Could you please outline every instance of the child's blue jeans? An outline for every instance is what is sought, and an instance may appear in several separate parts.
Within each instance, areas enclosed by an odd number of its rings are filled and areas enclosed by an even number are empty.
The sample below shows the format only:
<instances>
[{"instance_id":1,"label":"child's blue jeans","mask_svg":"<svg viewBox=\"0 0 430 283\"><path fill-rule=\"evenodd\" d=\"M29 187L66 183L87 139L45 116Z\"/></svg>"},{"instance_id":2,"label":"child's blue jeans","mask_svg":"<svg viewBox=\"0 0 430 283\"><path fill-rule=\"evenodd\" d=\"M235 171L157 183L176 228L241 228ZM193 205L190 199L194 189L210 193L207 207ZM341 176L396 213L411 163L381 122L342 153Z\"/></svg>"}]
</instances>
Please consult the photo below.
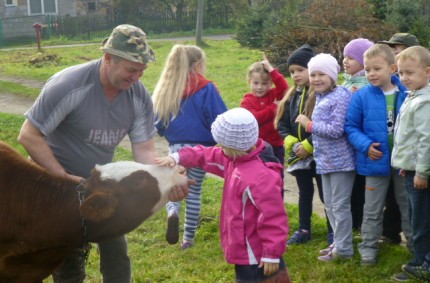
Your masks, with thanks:
<instances>
[{"instance_id":1,"label":"child's blue jeans","mask_svg":"<svg viewBox=\"0 0 430 283\"><path fill-rule=\"evenodd\" d=\"M406 171L406 187L409 203L409 208L413 235L414 259L409 263L412 265L423 265L426 255L426 254L430 252L430 188L424 189L416 189L414 186L414 181L415 171Z\"/></svg>"}]
</instances>

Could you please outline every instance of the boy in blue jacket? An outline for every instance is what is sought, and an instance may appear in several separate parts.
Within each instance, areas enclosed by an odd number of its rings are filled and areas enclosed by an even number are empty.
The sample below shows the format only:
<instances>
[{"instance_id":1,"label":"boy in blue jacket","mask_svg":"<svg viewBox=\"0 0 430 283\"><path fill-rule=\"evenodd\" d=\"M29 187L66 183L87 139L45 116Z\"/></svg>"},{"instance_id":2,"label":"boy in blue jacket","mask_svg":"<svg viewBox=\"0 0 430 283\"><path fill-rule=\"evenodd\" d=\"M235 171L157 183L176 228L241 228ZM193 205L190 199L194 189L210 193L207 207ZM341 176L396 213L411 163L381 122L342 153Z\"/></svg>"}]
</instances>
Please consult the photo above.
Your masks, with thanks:
<instances>
[{"instance_id":1,"label":"boy in blue jacket","mask_svg":"<svg viewBox=\"0 0 430 283\"><path fill-rule=\"evenodd\" d=\"M404 189L404 179L390 166L391 153L393 146L393 131L396 116L406 96L406 89L401 83L397 76L393 75L396 70L395 56L390 47L384 44L375 44L364 53L364 67L367 78L370 84L358 90L353 96L347 113L345 127L349 142L356 148L356 159L357 173L366 176L365 204L363 210L363 220L361 229L362 241L358 247L361 258L361 264L365 266L375 266L378 249L378 241L382 233L383 212L386 195L391 178L393 179L395 194L401 212L402 228L408 242L407 246L411 248L412 234L409 219L407 195Z\"/></svg>"}]
</instances>

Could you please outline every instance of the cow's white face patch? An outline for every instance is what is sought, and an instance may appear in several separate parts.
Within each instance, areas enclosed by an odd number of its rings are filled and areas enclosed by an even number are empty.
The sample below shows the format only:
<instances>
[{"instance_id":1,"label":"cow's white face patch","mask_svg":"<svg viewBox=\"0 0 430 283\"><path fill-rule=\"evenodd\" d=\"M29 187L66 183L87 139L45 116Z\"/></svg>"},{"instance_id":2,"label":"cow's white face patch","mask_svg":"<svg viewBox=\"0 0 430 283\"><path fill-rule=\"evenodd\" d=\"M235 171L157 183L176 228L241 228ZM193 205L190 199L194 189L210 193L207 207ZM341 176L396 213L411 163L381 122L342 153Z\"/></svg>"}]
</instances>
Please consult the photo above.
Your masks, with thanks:
<instances>
[{"instance_id":1,"label":"cow's white face patch","mask_svg":"<svg viewBox=\"0 0 430 283\"><path fill-rule=\"evenodd\" d=\"M96 169L101 173L101 179L103 180L107 179L111 179L115 180L119 182L125 177L129 176L133 172L140 170L149 171L145 169L150 165L145 165L140 163L129 161L118 161L120 162L115 162L102 165L96 165Z\"/></svg>"},{"instance_id":2,"label":"cow's white face patch","mask_svg":"<svg viewBox=\"0 0 430 283\"><path fill-rule=\"evenodd\" d=\"M134 172L141 170L148 172L152 176L157 179L159 187L160 192L163 194L167 193L173 186L178 185L182 185L186 183L186 176L179 174L177 168L163 167L156 165L151 165L143 164L131 161L118 161L120 162L115 162L104 165L96 165L96 169L101 173L101 180L112 179L118 182L122 180L123 178L128 176Z\"/></svg>"}]
</instances>

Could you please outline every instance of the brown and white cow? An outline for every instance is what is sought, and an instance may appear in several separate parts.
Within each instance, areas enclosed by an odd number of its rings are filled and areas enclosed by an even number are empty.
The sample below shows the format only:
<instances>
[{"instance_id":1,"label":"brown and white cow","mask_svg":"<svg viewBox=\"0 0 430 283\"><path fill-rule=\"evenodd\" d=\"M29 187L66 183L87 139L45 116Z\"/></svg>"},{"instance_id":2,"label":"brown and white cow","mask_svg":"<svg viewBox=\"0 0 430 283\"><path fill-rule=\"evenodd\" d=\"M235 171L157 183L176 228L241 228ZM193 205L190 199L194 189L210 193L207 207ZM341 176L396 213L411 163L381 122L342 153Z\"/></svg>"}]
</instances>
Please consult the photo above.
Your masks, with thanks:
<instances>
[{"instance_id":1,"label":"brown and white cow","mask_svg":"<svg viewBox=\"0 0 430 283\"><path fill-rule=\"evenodd\" d=\"M84 229L86 232L85 241L98 242L122 235L138 227L142 222L164 206L168 199L168 194L173 186L186 183L186 177L178 173L177 168L160 167L153 165L146 165L129 161L117 162L95 167L85 185L85 198L80 206L80 199L77 191L78 183L65 178L54 176L48 173L44 169L23 157L6 143L0 142L0 282L19 283L43 282L72 250L81 246L84 238ZM82 216L86 220L83 226Z\"/></svg>"}]
</instances>

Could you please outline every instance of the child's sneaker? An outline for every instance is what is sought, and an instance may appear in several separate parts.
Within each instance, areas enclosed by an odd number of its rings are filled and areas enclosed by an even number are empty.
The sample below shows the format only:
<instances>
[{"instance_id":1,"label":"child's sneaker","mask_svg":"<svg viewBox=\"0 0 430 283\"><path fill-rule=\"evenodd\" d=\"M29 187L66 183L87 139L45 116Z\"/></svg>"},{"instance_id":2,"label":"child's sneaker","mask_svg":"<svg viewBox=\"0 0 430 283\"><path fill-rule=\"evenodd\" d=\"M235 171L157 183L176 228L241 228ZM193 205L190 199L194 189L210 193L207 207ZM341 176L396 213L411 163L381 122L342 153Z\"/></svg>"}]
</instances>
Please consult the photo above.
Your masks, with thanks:
<instances>
[{"instance_id":1,"label":"child's sneaker","mask_svg":"<svg viewBox=\"0 0 430 283\"><path fill-rule=\"evenodd\" d=\"M430 270L422 266L413 266L405 264L405 265L402 266L402 270L409 275L415 278L416 279L428 282L430 281Z\"/></svg>"},{"instance_id":2,"label":"child's sneaker","mask_svg":"<svg viewBox=\"0 0 430 283\"><path fill-rule=\"evenodd\" d=\"M193 247L194 243L190 241L186 241L184 240L181 245L181 250L185 250L189 248Z\"/></svg>"},{"instance_id":3,"label":"child's sneaker","mask_svg":"<svg viewBox=\"0 0 430 283\"><path fill-rule=\"evenodd\" d=\"M319 254L322 256L326 255L330 253L331 253L334 248L334 244L331 244L330 246L326 248L319 251Z\"/></svg>"},{"instance_id":4,"label":"child's sneaker","mask_svg":"<svg viewBox=\"0 0 430 283\"><path fill-rule=\"evenodd\" d=\"M303 244L311 240L311 235L310 231L302 229L298 229L293 235L287 242L287 245Z\"/></svg>"},{"instance_id":5,"label":"child's sneaker","mask_svg":"<svg viewBox=\"0 0 430 283\"><path fill-rule=\"evenodd\" d=\"M401 273L395 274L393 277L392 275L392 279L399 282L406 282L411 280L411 275L410 277L407 273L403 272Z\"/></svg>"},{"instance_id":6,"label":"child's sneaker","mask_svg":"<svg viewBox=\"0 0 430 283\"><path fill-rule=\"evenodd\" d=\"M332 251L327 254L322 256L317 257L319 258L317 259L321 261L328 262L333 261L337 259L342 259L346 260L348 259L352 259L352 256L346 256L338 255Z\"/></svg>"},{"instance_id":7,"label":"child's sneaker","mask_svg":"<svg viewBox=\"0 0 430 283\"><path fill-rule=\"evenodd\" d=\"M376 258L372 256L364 256L362 257L361 258L361 263L360 261L361 266L365 266L369 267L377 265L376 264Z\"/></svg>"},{"instance_id":8,"label":"child's sneaker","mask_svg":"<svg viewBox=\"0 0 430 283\"><path fill-rule=\"evenodd\" d=\"M167 221L166 238L167 242L172 245L177 243L179 239L179 218L178 214L174 213L173 213L171 214L170 214Z\"/></svg>"}]
</instances>

